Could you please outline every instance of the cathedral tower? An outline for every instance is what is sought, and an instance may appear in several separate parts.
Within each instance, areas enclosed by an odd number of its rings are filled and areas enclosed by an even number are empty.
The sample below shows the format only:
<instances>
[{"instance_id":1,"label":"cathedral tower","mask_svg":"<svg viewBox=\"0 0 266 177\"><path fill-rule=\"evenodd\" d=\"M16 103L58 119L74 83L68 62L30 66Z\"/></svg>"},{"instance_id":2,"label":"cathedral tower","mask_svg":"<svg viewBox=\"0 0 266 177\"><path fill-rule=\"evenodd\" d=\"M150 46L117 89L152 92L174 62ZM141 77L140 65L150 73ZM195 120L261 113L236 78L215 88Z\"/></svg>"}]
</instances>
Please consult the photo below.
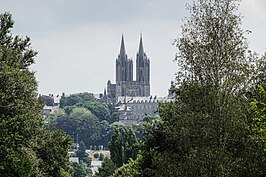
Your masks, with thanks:
<instances>
[{"instance_id":1,"label":"cathedral tower","mask_svg":"<svg viewBox=\"0 0 266 177\"><path fill-rule=\"evenodd\" d=\"M124 85L126 85L127 82L133 82L133 61L130 59L128 59L125 49L124 38L122 34L121 46L120 48L120 52L117 59L116 60L116 95L119 96L125 96L126 94L126 89Z\"/></svg>"},{"instance_id":2,"label":"cathedral tower","mask_svg":"<svg viewBox=\"0 0 266 177\"><path fill-rule=\"evenodd\" d=\"M146 54L144 51L143 43L142 38L142 34L140 37L139 50L136 57L136 81L139 83L140 87L140 96L149 96L150 94L150 62L146 55Z\"/></svg>"},{"instance_id":3,"label":"cathedral tower","mask_svg":"<svg viewBox=\"0 0 266 177\"><path fill-rule=\"evenodd\" d=\"M150 96L150 62L144 51L142 36L140 36L139 50L138 50L136 58L136 80L133 80L133 60L129 59L126 53L125 47L124 36L122 35L120 50L117 58L116 59L116 82L115 84L111 84L110 80L107 84L107 95L111 96L109 97L114 98L114 96L112 96L115 92L115 97L116 99L121 96L128 96L135 97Z\"/></svg>"}]
</instances>

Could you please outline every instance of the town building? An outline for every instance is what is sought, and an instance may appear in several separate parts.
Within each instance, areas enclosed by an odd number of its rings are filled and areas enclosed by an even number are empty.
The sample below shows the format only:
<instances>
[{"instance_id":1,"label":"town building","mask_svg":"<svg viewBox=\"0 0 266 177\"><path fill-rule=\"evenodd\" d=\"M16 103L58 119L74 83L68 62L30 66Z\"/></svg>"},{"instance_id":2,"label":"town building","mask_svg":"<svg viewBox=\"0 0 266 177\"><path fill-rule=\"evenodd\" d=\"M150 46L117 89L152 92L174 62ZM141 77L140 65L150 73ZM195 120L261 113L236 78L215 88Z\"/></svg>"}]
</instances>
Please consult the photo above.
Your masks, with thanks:
<instances>
[{"instance_id":1,"label":"town building","mask_svg":"<svg viewBox=\"0 0 266 177\"><path fill-rule=\"evenodd\" d=\"M127 125L137 124L142 121L145 116L154 116L158 114L157 111L160 103L164 103L166 102L173 101L173 99L167 96L165 97L152 97L150 94L150 60L147 56L144 50L142 35L140 37L139 48L136 55L136 80L133 79L133 60L128 58L126 51L125 46L124 36L122 35L120 50L117 58L116 59L116 82L112 83L108 79L107 86L107 90L104 91L104 97L109 103L113 105L119 114L119 121Z\"/></svg>"},{"instance_id":2,"label":"town building","mask_svg":"<svg viewBox=\"0 0 266 177\"><path fill-rule=\"evenodd\" d=\"M150 61L145 52L144 51L142 36L140 37L139 50L137 53L136 58L136 80L133 80L133 63L132 59L129 59L125 49L125 44L123 34L122 37L120 51L117 58L116 59L116 83L112 84L110 80L107 83L107 97L111 99L112 100L116 99L121 96L134 96L132 97L141 96L150 96Z\"/></svg>"},{"instance_id":3,"label":"town building","mask_svg":"<svg viewBox=\"0 0 266 177\"><path fill-rule=\"evenodd\" d=\"M48 117L48 115L54 112L54 110L58 109L60 106L60 101L61 97L60 95L56 95L56 97L54 94L44 95L39 94L39 98L43 103L44 104L43 111L43 115L44 117ZM64 96L64 93L63 94Z\"/></svg>"}]
</instances>

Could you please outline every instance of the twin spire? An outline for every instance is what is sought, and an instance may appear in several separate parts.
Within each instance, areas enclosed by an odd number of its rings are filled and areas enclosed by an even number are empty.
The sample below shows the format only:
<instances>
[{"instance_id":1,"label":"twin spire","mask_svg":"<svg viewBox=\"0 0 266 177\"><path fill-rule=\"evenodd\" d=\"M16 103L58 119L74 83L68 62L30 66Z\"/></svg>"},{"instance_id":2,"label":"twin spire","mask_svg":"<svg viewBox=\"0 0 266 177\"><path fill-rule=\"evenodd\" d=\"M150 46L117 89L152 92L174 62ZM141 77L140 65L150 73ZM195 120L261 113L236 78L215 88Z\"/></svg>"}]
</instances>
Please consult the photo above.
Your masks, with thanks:
<instances>
[{"instance_id":1,"label":"twin spire","mask_svg":"<svg viewBox=\"0 0 266 177\"><path fill-rule=\"evenodd\" d=\"M125 48L124 37L122 33L121 45L120 50L120 56L125 56L126 54ZM140 36L139 50L138 53L140 54L144 54L144 49L142 39L142 33Z\"/></svg>"},{"instance_id":2,"label":"twin spire","mask_svg":"<svg viewBox=\"0 0 266 177\"><path fill-rule=\"evenodd\" d=\"M121 47L120 50L120 56L125 56L126 54L125 49L124 38L122 33Z\"/></svg>"},{"instance_id":3,"label":"twin spire","mask_svg":"<svg viewBox=\"0 0 266 177\"><path fill-rule=\"evenodd\" d=\"M140 37L139 51L138 53L141 55L144 54L144 49L142 39L142 33Z\"/></svg>"}]
</instances>

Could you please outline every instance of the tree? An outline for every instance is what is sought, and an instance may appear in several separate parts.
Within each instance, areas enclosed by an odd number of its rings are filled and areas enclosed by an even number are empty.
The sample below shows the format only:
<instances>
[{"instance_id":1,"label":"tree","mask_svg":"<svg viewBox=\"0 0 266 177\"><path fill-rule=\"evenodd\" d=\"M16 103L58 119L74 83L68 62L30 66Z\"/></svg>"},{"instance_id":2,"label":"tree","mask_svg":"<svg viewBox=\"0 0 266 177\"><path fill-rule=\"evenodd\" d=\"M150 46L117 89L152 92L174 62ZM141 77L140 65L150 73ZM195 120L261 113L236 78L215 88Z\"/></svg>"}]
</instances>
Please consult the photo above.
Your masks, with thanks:
<instances>
[{"instance_id":1,"label":"tree","mask_svg":"<svg viewBox=\"0 0 266 177\"><path fill-rule=\"evenodd\" d=\"M102 103L97 101L90 101L92 102L87 102L84 104L84 108L85 107L93 113L100 121L105 120L109 121L110 117L110 111L107 105L107 104Z\"/></svg>"},{"instance_id":2,"label":"tree","mask_svg":"<svg viewBox=\"0 0 266 177\"><path fill-rule=\"evenodd\" d=\"M130 158L135 159L136 159L138 151L138 141L137 141L135 133L131 128L127 127L124 127L120 128L115 128L114 131L112 138L109 144L110 153L111 157L111 160L115 163L117 167L121 167L124 163L127 163Z\"/></svg>"},{"instance_id":3,"label":"tree","mask_svg":"<svg viewBox=\"0 0 266 177\"><path fill-rule=\"evenodd\" d=\"M86 93L81 93L73 94L69 96L65 97L67 96L62 97L60 101L60 107L63 108L66 106L74 106L78 104L83 104L83 103L95 100L95 99L92 93L90 93L84 92Z\"/></svg>"},{"instance_id":4,"label":"tree","mask_svg":"<svg viewBox=\"0 0 266 177\"><path fill-rule=\"evenodd\" d=\"M256 99L251 102L252 107L256 114L257 115L253 118L254 122L253 130L254 134L253 136L256 141L262 148L266 153L266 93L265 89L261 86L257 86L259 87L259 92L261 96L259 100Z\"/></svg>"},{"instance_id":5,"label":"tree","mask_svg":"<svg viewBox=\"0 0 266 177\"><path fill-rule=\"evenodd\" d=\"M97 177L107 177L113 174L114 172L117 168L115 164L110 158L106 157L104 160L103 164L102 165L99 169L97 173L94 175Z\"/></svg>"},{"instance_id":6,"label":"tree","mask_svg":"<svg viewBox=\"0 0 266 177\"><path fill-rule=\"evenodd\" d=\"M68 152L69 146L71 142L71 138L68 136L66 136L64 132L56 130L52 131L48 130L44 130L40 136L38 140L38 143L36 149L36 154L39 160L39 167L44 174L44 176L64 176L63 173L70 171L71 167L69 163L68 155Z\"/></svg>"},{"instance_id":7,"label":"tree","mask_svg":"<svg viewBox=\"0 0 266 177\"><path fill-rule=\"evenodd\" d=\"M111 140L109 144L110 153L111 159L117 167L119 167L123 165L123 150L122 141L122 137L119 131L119 129L115 129Z\"/></svg>"},{"instance_id":8,"label":"tree","mask_svg":"<svg viewBox=\"0 0 266 177\"><path fill-rule=\"evenodd\" d=\"M73 177L86 177L87 174L86 169L86 164L81 163L77 163L75 162L71 165L73 165L73 171L74 169Z\"/></svg>"},{"instance_id":9,"label":"tree","mask_svg":"<svg viewBox=\"0 0 266 177\"><path fill-rule=\"evenodd\" d=\"M265 176L265 155L251 137L250 124L250 112L247 100L244 93L251 72L249 66L247 54L247 46L243 31L240 27L241 21L240 16L235 14L238 7L238 0L199 0L194 2L192 6L187 6L191 13L191 17L185 19L185 23L182 27L182 33L180 38L175 41L179 51L176 59L178 62L180 70L178 74L175 92L177 97L175 102L166 104L160 107L159 111L162 121L155 124L148 132L141 144L143 155L140 165L142 170L142 176Z\"/></svg>"},{"instance_id":10,"label":"tree","mask_svg":"<svg viewBox=\"0 0 266 177\"><path fill-rule=\"evenodd\" d=\"M70 117L74 117L80 119L84 119L90 117L91 113L90 111L85 108L81 108L77 107L78 108L74 108L70 114Z\"/></svg>"},{"instance_id":11,"label":"tree","mask_svg":"<svg viewBox=\"0 0 266 177\"><path fill-rule=\"evenodd\" d=\"M266 72L265 74L266 66L266 53L264 53L264 55L260 57L256 54L255 53L254 59L255 57L255 61L251 62L254 64L250 66L252 66L253 70L252 76L250 80L250 87L247 94L246 94L248 98L250 98L251 101L253 101L253 99L257 99L261 100L263 96L264 95L259 92L261 92L258 86L263 87L263 89L266 89L265 82L266 84Z\"/></svg>"},{"instance_id":12,"label":"tree","mask_svg":"<svg viewBox=\"0 0 266 177\"><path fill-rule=\"evenodd\" d=\"M141 173L139 165L140 160L141 162L141 157L143 156L139 155L138 156L135 160L134 160L130 158L127 164L125 164L121 167L116 170L111 176L112 177L138 177L142 174Z\"/></svg>"},{"instance_id":13,"label":"tree","mask_svg":"<svg viewBox=\"0 0 266 177\"><path fill-rule=\"evenodd\" d=\"M138 149L137 144L138 142L136 138L135 132L130 128L125 128L123 129L122 130L122 134L124 139L123 146L123 151L124 158L123 156L124 162L124 163L128 162L128 161L130 158L135 159L137 158Z\"/></svg>"},{"instance_id":14,"label":"tree","mask_svg":"<svg viewBox=\"0 0 266 177\"><path fill-rule=\"evenodd\" d=\"M60 117L64 117L66 114L64 110L59 108L59 109L54 110L54 112L50 114L49 114L47 118L45 118L45 121L47 128L52 129L54 129L56 126L57 122L57 118Z\"/></svg>"},{"instance_id":15,"label":"tree","mask_svg":"<svg viewBox=\"0 0 266 177\"><path fill-rule=\"evenodd\" d=\"M88 158L86 152L86 147L83 141L82 140L79 144L79 148L77 152L77 157L79 157L79 160L87 163L88 162Z\"/></svg>"},{"instance_id":16,"label":"tree","mask_svg":"<svg viewBox=\"0 0 266 177\"><path fill-rule=\"evenodd\" d=\"M56 176L69 176L68 167L67 152L69 144L68 138L61 134L54 138L55 132L46 130L43 126L43 118L41 113L42 105L37 96L37 84L34 73L28 68L32 65L37 54L31 47L30 37L25 37L13 36L11 33L14 23L10 13L4 13L0 15L0 99L0 153L1 157L0 162L0 174L3 176L51 176L48 174L56 174ZM54 157L54 161L58 165L54 168L50 168L48 164L50 155ZM42 153L43 151L47 152L46 145L49 145L51 154ZM57 150L61 150L59 154L56 154ZM62 144L57 144L59 142Z\"/></svg>"}]
</instances>

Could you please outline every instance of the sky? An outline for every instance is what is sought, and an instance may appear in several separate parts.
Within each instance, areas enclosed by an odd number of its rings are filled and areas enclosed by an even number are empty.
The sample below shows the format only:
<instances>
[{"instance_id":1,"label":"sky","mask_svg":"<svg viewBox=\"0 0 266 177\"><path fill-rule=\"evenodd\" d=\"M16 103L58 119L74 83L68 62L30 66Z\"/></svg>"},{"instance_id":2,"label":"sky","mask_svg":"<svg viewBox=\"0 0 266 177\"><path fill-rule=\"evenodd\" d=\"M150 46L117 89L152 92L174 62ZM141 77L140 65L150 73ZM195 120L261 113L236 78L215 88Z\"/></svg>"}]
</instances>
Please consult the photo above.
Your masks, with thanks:
<instances>
[{"instance_id":1,"label":"sky","mask_svg":"<svg viewBox=\"0 0 266 177\"><path fill-rule=\"evenodd\" d=\"M151 95L163 96L167 95L170 86L170 82L175 79L175 75L178 71L177 63L173 61L178 50L172 43L180 35L183 18L189 16L185 6L193 1L191 0L83 0L0 0L0 13L7 12L11 13L15 22L14 28L11 32L15 35L28 36L32 39L32 48L38 52L33 69L36 73L36 77L39 84L38 92L42 94L59 94L63 93L70 94L82 92L102 93L108 80L115 82L115 60L118 56L122 34L124 35L126 50L128 57L133 59L135 66L136 54L138 49L140 34L142 33L145 52L150 59L151 71ZM247 37L249 43L250 49L261 54L266 51L265 29L266 29L266 0L242 0L238 13L243 16L242 23L242 28L253 31Z\"/></svg>"}]
</instances>

